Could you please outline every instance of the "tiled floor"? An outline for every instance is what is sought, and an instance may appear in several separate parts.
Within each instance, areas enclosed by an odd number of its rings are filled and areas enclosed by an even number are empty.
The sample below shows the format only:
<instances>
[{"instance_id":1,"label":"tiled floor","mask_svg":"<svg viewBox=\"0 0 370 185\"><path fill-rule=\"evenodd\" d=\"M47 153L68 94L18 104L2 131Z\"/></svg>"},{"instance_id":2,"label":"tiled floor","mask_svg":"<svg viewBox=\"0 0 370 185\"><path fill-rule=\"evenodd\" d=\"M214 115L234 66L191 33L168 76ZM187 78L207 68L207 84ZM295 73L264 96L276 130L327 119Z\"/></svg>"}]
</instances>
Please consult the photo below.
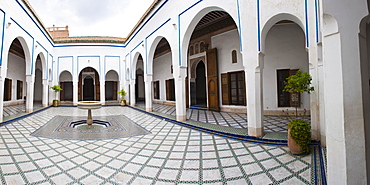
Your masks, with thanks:
<instances>
[{"instance_id":1,"label":"tiled floor","mask_svg":"<svg viewBox=\"0 0 370 185\"><path fill-rule=\"evenodd\" d=\"M191 109L187 109L187 119L205 123L213 124L223 126L235 128L239 128L248 129L247 113L238 113L218 112L203 110ZM283 116L264 116L264 132L280 132L287 133L287 124L289 121ZM153 111L173 116L176 116L176 110L175 106L159 104L153 104ZM136 106L141 108L145 108L145 104L143 102L139 102ZM310 121L308 116L306 121Z\"/></svg>"},{"instance_id":2,"label":"tiled floor","mask_svg":"<svg viewBox=\"0 0 370 185\"><path fill-rule=\"evenodd\" d=\"M3 117L7 117L15 115L20 113L24 113L25 111L25 104L20 104L18 105L4 106L3 115ZM37 109L42 107L42 106L41 102L34 102L34 109Z\"/></svg>"},{"instance_id":3,"label":"tiled floor","mask_svg":"<svg viewBox=\"0 0 370 185\"><path fill-rule=\"evenodd\" d=\"M2 184L156 184L318 184L322 183L321 156L319 148L314 146L311 154L307 156L295 156L290 154L286 146L238 141L186 128L133 109L129 107L109 106L93 111L93 115L97 116L114 115L124 115L148 130L152 134L118 139L89 141L52 139L30 136L30 134L57 115L66 116L83 116L87 112L74 107L66 107L50 108L10 124L0 127L0 178Z\"/></svg>"}]
</instances>

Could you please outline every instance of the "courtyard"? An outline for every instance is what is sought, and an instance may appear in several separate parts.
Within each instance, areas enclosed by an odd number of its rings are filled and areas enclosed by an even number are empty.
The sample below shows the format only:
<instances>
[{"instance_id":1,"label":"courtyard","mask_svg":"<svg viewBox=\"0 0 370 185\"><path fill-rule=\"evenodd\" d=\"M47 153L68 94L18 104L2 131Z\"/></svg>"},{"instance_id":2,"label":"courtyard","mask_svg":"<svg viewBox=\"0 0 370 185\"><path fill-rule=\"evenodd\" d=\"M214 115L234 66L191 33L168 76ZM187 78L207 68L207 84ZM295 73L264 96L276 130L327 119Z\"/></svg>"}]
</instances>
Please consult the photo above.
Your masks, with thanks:
<instances>
[{"instance_id":1,"label":"courtyard","mask_svg":"<svg viewBox=\"0 0 370 185\"><path fill-rule=\"evenodd\" d=\"M30 135L44 125L57 116L84 116L87 112L72 106L50 107L38 110L31 114L23 114L17 119L15 115L10 121L3 122L0 127L0 176L2 184L167 184L326 184L325 167L325 149L320 147L319 143L312 143L311 155L301 156L291 155L285 141L280 138L255 138L244 135L242 131L246 122L241 115L237 117L228 113L219 113L224 119L220 119L219 115L211 119L207 117L208 122L216 121L220 124L211 124L206 121L193 119L185 122L178 122L172 119L171 114L161 110L168 110L172 108L156 104L153 113L148 113L137 107L108 105L98 110L93 110L93 116L110 116L119 115L125 117L148 131L146 134L106 140L102 132L102 138L93 140L83 139L78 140L37 137ZM271 118L266 117L265 122L278 122L275 117ZM240 125L233 128L224 126L232 124L229 118L235 119L233 125ZM200 111L188 110L195 112L189 115L197 115L202 118ZM270 129L271 133L285 134L282 130L274 132ZM266 127L274 128L272 124L266 124Z\"/></svg>"}]
</instances>

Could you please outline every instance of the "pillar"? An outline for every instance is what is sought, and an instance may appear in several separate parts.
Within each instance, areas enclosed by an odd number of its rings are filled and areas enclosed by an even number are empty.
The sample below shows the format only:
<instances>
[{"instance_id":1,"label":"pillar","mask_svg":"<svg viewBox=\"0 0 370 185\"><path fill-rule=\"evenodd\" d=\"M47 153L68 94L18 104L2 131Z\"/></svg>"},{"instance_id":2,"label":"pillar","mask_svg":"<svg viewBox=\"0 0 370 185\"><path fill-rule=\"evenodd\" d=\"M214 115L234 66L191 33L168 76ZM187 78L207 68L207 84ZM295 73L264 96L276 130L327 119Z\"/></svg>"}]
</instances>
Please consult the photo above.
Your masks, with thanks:
<instances>
[{"instance_id":1,"label":"pillar","mask_svg":"<svg viewBox=\"0 0 370 185\"><path fill-rule=\"evenodd\" d=\"M186 121L186 80L186 75L187 67L185 66L180 66L179 68L178 75L175 75L174 73L175 85L175 89L176 107L176 120L179 121Z\"/></svg>"},{"instance_id":2,"label":"pillar","mask_svg":"<svg viewBox=\"0 0 370 185\"><path fill-rule=\"evenodd\" d=\"M153 93L152 83L153 75L151 74L146 74L144 75L145 85L145 103L146 111L148 112L152 112L153 110L152 105L153 103L152 104L153 97L152 99Z\"/></svg>"},{"instance_id":3,"label":"pillar","mask_svg":"<svg viewBox=\"0 0 370 185\"><path fill-rule=\"evenodd\" d=\"M100 102L103 104L101 105L105 105L105 80L101 80L100 83Z\"/></svg>"},{"instance_id":4,"label":"pillar","mask_svg":"<svg viewBox=\"0 0 370 185\"><path fill-rule=\"evenodd\" d=\"M73 82L73 105L77 105L78 99L78 82L79 81L75 80Z\"/></svg>"},{"instance_id":5,"label":"pillar","mask_svg":"<svg viewBox=\"0 0 370 185\"><path fill-rule=\"evenodd\" d=\"M48 96L49 96L48 94L49 90L48 92L49 86L48 87L49 82L48 84L48 79L43 79L43 83L42 81L43 86L43 90L42 105L43 107L47 107L48 105Z\"/></svg>"},{"instance_id":6,"label":"pillar","mask_svg":"<svg viewBox=\"0 0 370 185\"><path fill-rule=\"evenodd\" d=\"M28 113L32 113L33 111L34 88L34 77L36 76L32 75L26 75L27 88L26 97L26 112Z\"/></svg>"},{"instance_id":7,"label":"pillar","mask_svg":"<svg viewBox=\"0 0 370 185\"><path fill-rule=\"evenodd\" d=\"M135 89L136 79L131 79L130 82L130 104L131 106L135 106L136 104L136 98Z\"/></svg>"}]
</instances>

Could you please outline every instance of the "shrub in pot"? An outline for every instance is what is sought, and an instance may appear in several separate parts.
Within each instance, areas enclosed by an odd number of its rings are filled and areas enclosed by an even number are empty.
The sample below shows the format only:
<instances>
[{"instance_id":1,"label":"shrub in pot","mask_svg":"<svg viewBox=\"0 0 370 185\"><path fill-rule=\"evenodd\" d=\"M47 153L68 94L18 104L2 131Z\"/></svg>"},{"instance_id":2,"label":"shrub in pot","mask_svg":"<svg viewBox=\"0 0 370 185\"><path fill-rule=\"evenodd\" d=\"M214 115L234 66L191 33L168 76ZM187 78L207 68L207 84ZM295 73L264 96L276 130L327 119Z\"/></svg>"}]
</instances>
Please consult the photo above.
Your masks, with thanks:
<instances>
[{"instance_id":1,"label":"shrub in pot","mask_svg":"<svg viewBox=\"0 0 370 185\"><path fill-rule=\"evenodd\" d=\"M288 125L288 145L290 149L292 154L300 154L309 153L311 148L310 149L311 139L311 128L310 123L302 119L299 119L298 112L298 105L294 108L296 109L295 114L295 118L291 119ZM305 92L309 93L314 91L314 87L310 87L312 78L308 72L303 73L298 70L296 74L291 76L287 78L285 82L284 91L291 93L303 93ZM290 112L287 112L288 117Z\"/></svg>"},{"instance_id":2,"label":"shrub in pot","mask_svg":"<svg viewBox=\"0 0 370 185\"><path fill-rule=\"evenodd\" d=\"M59 106L59 100L57 98L57 93L61 91L62 90L64 90L59 86L61 85L55 85L51 87L50 87L55 93L55 99L53 101L53 106L55 107Z\"/></svg>"},{"instance_id":3,"label":"shrub in pot","mask_svg":"<svg viewBox=\"0 0 370 185\"><path fill-rule=\"evenodd\" d=\"M116 92L121 96L120 100L121 98L120 102L121 106L123 106L127 105L126 102L125 97L127 94L127 92L123 89L122 89L119 91Z\"/></svg>"}]
</instances>

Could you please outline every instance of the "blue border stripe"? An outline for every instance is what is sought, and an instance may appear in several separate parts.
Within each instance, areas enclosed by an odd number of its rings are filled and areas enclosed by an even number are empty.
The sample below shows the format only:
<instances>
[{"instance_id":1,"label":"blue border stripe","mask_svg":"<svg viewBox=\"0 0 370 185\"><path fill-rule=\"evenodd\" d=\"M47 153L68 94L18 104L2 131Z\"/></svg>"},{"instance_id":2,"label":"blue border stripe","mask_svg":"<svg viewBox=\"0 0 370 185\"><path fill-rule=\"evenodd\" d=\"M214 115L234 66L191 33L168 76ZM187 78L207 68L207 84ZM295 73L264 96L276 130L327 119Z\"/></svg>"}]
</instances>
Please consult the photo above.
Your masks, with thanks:
<instances>
[{"instance_id":1,"label":"blue border stripe","mask_svg":"<svg viewBox=\"0 0 370 185\"><path fill-rule=\"evenodd\" d=\"M315 0L315 13L316 19L315 17L316 23L316 41L318 44L319 40L319 23L318 16L319 18L318 11L318 4L317 0Z\"/></svg>"},{"instance_id":2,"label":"blue border stripe","mask_svg":"<svg viewBox=\"0 0 370 185\"><path fill-rule=\"evenodd\" d=\"M1 39L2 37L1 43L0 58L0 66L2 66L3 54L4 40L5 36L4 38L5 32L5 22L6 14L1 8L0 10L2 13L3 11L3 23L2 27L3 26L2 30L2 34Z\"/></svg>"},{"instance_id":3,"label":"blue border stripe","mask_svg":"<svg viewBox=\"0 0 370 185\"><path fill-rule=\"evenodd\" d=\"M73 58L75 57L71 56L60 56L58 57L57 66L57 80L59 83L59 78L60 72L59 68L60 64L60 59L63 58L72 58L72 69L71 74L72 72L72 79L74 76L74 63Z\"/></svg>"},{"instance_id":4,"label":"blue border stripe","mask_svg":"<svg viewBox=\"0 0 370 185\"><path fill-rule=\"evenodd\" d=\"M106 64L106 59L109 58L118 58L119 68L118 73L120 76L120 69L121 71L120 64L120 56L106 55L104 57L104 80L106 80L106 72L107 74L106 67L107 69Z\"/></svg>"},{"instance_id":5,"label":"blue border stripe","mask_svg":"<svg viewBox=\"0 0 370 185\"><path fill-rule=\"evenodd\" d=\"M28 16L37 27L42 33L52 46L53 46L53 44L51 40L40 27L28 12L21 4L18 0L15 0L23 10Z\"/></svg>"},{"instance_id":6,"label":"blue border stripe","mask_svg":"<svg viewBox=\"0 0 370 185\"><path fill-rule=\"evenodd\" d=\"M309 31L308 16L308 2L309 1L305 0L305 18L306 22L305 20L306 24L306 47L309 47L310 46L309 39Z\"/></svg>"},{"instance_id":7,"label":"blue border stripe","mask_svg":"<svg viewBox=\"0 0 370 185\"><path fill-rule=\"evenodd\" d=\"M79 44L71 45L73 44L69 44L67 45L56 45L53 47L86 47L91 46L98 47L96 46L101 47L115 47L124 48L127 46L123 45L111 45L95 44L91 45L83 44Z\"/></svg>"},{"instance_id":8,"label":"blue border stripe","mask_svg":"<svg viewBox=\"0 0 370 185\"><path fill-rule=\"evenodd\" d=\"M240 51L243 51L242 33L241 20L240 11L239 0L236 0L237 2L238 20L239 33L240 35L239 34L240 45Z\"/></svg>"},{"instance_id":9,"label":"blue border stripe","mask_svg":"<svg viewBox=\"0 0 370 185\"><path fill-rule=\"evenodd\" d=\"M258 27L257 29L258 33L257 38L258 36L258 51L261 51L261 33L260 18L260 0L257 0L257 27Z\"/></svg>"}]
</instances>

